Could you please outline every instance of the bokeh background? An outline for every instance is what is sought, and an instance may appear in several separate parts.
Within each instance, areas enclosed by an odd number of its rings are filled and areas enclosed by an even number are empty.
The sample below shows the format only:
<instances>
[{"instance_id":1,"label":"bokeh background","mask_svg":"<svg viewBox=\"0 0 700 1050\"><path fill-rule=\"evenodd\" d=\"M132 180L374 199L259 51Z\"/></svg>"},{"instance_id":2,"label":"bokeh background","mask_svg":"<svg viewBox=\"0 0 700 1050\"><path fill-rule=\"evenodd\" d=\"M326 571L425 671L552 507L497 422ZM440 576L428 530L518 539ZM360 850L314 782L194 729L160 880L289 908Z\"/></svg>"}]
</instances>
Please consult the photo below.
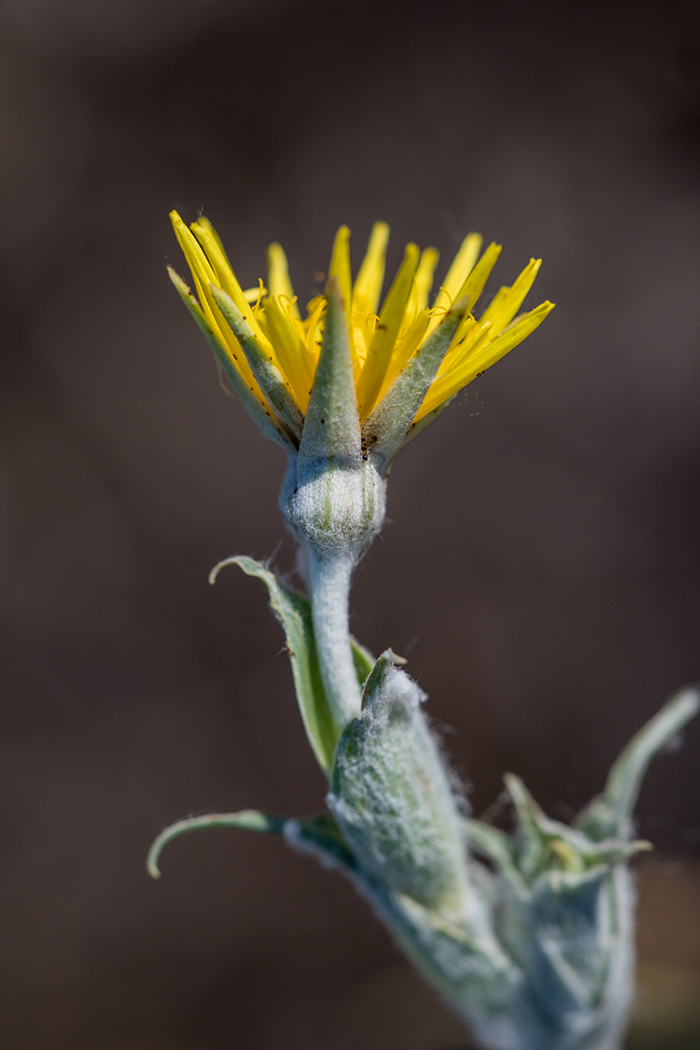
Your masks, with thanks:
<instances>
[{"instance_id":1,"label":"bokeh background","mask_svg":"<svg viewBox=\"0 0 700 1050\"><path fill-rule=\"evenodd\" d=\"M290 571L294 555L275 507L284 462L219 384L212 359L165 276L166 259L183 268L166 215L176 205L190 221L203 209L221 232L242 282L256 283L270 239L284 243L302 302L327 264L332 234L342 221L351 225L356 263L374 218L392 223L391 267L408 239L440 248L444 266L470 228L505 244L491 293L535 255L545 258L530 304L551 297L558 307L534 337L470 388L398 461L391 476L388 525L357 573L352 629L375 652L389 645L408 656L479 814L500 794L502 771L516 770L552 815L566 819L597 790L616 751L676 686L700 678L700 14L697 2L458 0L197 0L1 0L0 13L1 377L0 521L3 705L0 758L1 1039L12 1050L464 1050L467 1036L398 956L384 932L344 882L275 842L226 831L192 836L168 848L159 884L144 875L146 847L162 826L184 815L253 806L296 815L320 810L325 789L301 731L280 634L259 584L231 570L211 589L206 572L222 556L246 552ZM681 750L653 767L640 804L640 831L659 845L657 858L640 863L642 986L630 1048L656 1050L700 1046L700 726L695 725Z\"/></svg>"}]
</instances>

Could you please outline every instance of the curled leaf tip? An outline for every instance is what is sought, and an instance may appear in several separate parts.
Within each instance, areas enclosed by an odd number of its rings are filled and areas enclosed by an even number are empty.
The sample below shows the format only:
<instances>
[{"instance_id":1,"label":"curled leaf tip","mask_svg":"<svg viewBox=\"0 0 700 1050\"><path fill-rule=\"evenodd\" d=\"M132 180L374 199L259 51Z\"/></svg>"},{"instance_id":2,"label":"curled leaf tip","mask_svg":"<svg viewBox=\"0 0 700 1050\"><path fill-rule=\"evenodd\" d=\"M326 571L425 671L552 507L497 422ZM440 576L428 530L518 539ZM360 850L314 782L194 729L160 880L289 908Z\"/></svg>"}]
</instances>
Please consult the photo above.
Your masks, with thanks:
<instances>
[{"instance_id":1,"label":"curled leaf tip","mask_svg":"<svg viewBox=\"0 0 700 1050\"><path fill-rule=\"evenodd\" d=\"M235 813L211 814L177 821L160 833L154 841L147 855L146 866L149 875L156 880L161 875L158 862L163 849L171 840L191 831L209 828L235 828L279 835L283 834L288 818L261 812L257 810L243 810Z\"/></svg>"},{"instance_id":2,"label":"curled leaf tip","mask_svg":"<svg viewBox=\"0 0 700 1050\"><path fill-rule=\"evenodd\" d=\"M219 562L213 567L208 576L208 581L210 585L216 584L215 583L221 570L225 567L231 565L238 564L238 556L231 556Z\"/></svg>"}]
</instances>

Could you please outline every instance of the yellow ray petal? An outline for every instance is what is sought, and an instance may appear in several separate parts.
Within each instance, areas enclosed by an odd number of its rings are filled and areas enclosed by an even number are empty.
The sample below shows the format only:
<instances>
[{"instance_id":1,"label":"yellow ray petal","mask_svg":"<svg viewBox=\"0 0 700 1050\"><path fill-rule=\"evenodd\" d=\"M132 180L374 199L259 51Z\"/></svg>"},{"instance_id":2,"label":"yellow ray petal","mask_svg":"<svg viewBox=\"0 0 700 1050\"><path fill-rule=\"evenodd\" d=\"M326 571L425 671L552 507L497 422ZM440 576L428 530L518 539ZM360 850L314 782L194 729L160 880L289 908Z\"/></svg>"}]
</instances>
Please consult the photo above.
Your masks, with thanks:
<instances>
[{"instance_id":1,"label":"yellow ray petal","mask_svg":"<svg viewBox=\"0 0 700 1050\"><path fill-rule=\"evenodd\" d=\"M501 288L468 337L464 339L465 332L458 332L458 337L462 340L460 344L455 346L449 359L446 359L444 373L449 368L461 366L467 358L479 353L502 333L512 321L531 287L542 261L532 259L516 280L512 287Z\"/></svg>"},{"instance_id":2,"label":"yellow ray petal","mask_svg":"<svg viewBox=\"0 0 700 1050\"><path fill-rule=\"evenodd\" d=\"M499 334L508 326L517 313L533 283L541 265L541 260L531 259L529 263L518 277L512 286L502 298L495 296L498 300L495 306L492 302L489 312L493 320L494 335Z\"/></svg>"},{"instance_id":3,"label":"yellow ray petal","mask_svg":"<svg viewBox=\"0 0 700 1050\"><path fill-rule=\"evenodd\" d=\"M237 307L247 318L257 337L261 336L256 318L251 313L248 302L229 262L220 240L212 225L205 217L201 216L195 223L191 224L190 229L206 254L208 260L216 275L212 282L218 285L234 302Z\"/></svg>"},{"instance_id":4,"label":"yellow ray petal","mask_svg":"<svg viewBox=\"0 0 700 1050\"><path fill-rule=\"evenodd\" d=\"M268 294L268 291L260 278L259 283L256 287L243 290L243 297L252 305L257 304L260 299Z\"/></svg>"},{"instance_id":5,"label":"yellow ray petal","mask_svg":"<svg viewBox=\"0 0 700 1050\"><path fill-rule=\"evenodd\" d=\"M496 262L501 251L501 246L491 243L467 277L457 294L458 299L466 298L468 303L467 311L456 333L452 343L451 354L453 354L467 332L467 327L471 328L470 315ZM486 319L482 327L492 327L493 321ZM473 331L471 336L475 337Z\"/></svg>"},{"instance_id":6,"label":"yellow ray petal","mask_svg":"<svg viewBox=\"0 0 700 1050\"><path fill-rule=\"evenodd\" d=\"M438 313L431 321L429 327L431 331L441 320L443 312L449 309L452 303L459 297L458 293L475 264L479 254L483 240L480 234L470 233L464 239L437 294L433 307Z\"/></svg>"},{"instance_id":7,"label":"yellow ray petal","mask_svg":"<svg viewBox=\"0 0 700 1050\"><path fill-rule=\"evenodd\" d=\"M358 380L365 362L377 325L378 319L376 314L372 313L368 314L358 311L353 311L351 333L354 346L354 370L356 381Z\"/></svg>"},{"instance_id":8,"label":"yellow ray petal","mask_svg":"<svg viewBox=\"0 0 700 1050\"><path fill-rule=\"evenodd\" d=\"M168 273L180 296L213 350L217 363L229 380L239 399L265 434L287 449L294 448L294 437L265 400L255 394L255 390L247 386L240 369L232 358L228 348L219 331L210 324L200 304L192 294L186 284L169 266Z\"/></svg>"},{"instance_id":9,"label":"yellow ray petal","mask_svg":"<svg viewBox=\"0 0 700 1050\"><path fill-rule=\"evenodd\" d=\"M303 413L307 410L315 369L315 364L302 340L285 311L284 301L271 298L266 301L265 312L270 340L273 346L278 361L284 374L291 384L294 395Z\"/></svg>"},{"instance_id":10,"label":"yellow ray petal","mask_svg":"<svg viewBox=\"0 0 700 1050\"><path fill-rule=\"evenodd\" d=\"M428 299L433 283L435 269L439 260L439 251L433 247L427 247L422 253L415 277L416 281L417 299L417 305L418 311L422 311L428 304Z\"/></svg>"},{"instance_id":11,"label":"yellow ray petal","mask_svg":"<svg viewBox=\"0 0 700 1050\"><path fill-rule=\"evenodd\" d=\"M273 350L269 342L262 343L255 335L247 317L238 308L231 298L217 286L209 285L212 296L243 350L250 366L266 396L297 440L300 440L303 426L303 415L294 396L291 384L280 368ZM246 307L246 313L250 316L250 308Z\"/></svg>"},{"instance_id":12,"label":"yellow ray petal","mask_svg":"<svg viewBox=\"0 0 700 1050\"><path fill-rule=\"evenodd\" d=\"M500 309L506 297L511 291L511 286L502 286L495 294L491 302L481 315L479 323L484 322L488 320L492 320Z\"/></svg>"},{"instance_id":13,"label":"yellow ray petal","mask_svg":"<svg viewBox=\"0 0 700 1050\"><path fill-rule=\"evenodd\" d=\"M494 339L493 328L493 318L481 319L477 323L471 314L471 324L461 332L461 342L454 344L445 359L438 378L440 378L460 368L466 359L473 353L477 352Z\"/></svg>"},{"instance_id":14,"label":"yellow ray petal","mask_svg":"<svg viewBox=\"0 0 700 1050\"><path fill-rule=\"evenodd\" d=\"M501 252L501 246L492 242L486 249L481 257L464 281L457 294L457 299L468 298L467 313L472 311Z\"/></svg>"},{"instance_id":15,"label":"yellow ray petal","mask_svg":"<svg viewBox=\"0 0 700 1050\"><path fill-rule=\"evenodd\" d=\"M418 291L416 280L416 274L414 273L410 291L404 312L400 328L395 341L395 347L396 347L412 324L419 311Z\"/></svg>"},{"instance_id":16,"label":"yellow ray petal","mask_svg":"<svg viewBox=\"0 0 700 1050\"><path fill-rule=\"evenodd\" d=\"M394 380L403 369L423 341L430 317L430 310L426 307L417 314L398 343L392 355L389 367L385 376L378 401L379 401Z\"/></svg>"},{"instance_id":17,"label":"yellow ray petal","mask_svg":"<svg viewBox=\"0 0 700 1050\"><path fill-rule=\"evenodd\" d=\"M224 261L225 267L233 273L234 272L229 260L223 244L217 232L209 220L205 216L201 215L191 226L191 228L197 238L200 233L217 246L217 253ZM204 248L206 252L206 246L203 244Z\"/></svg>"},{"instance_id":18,"label":"yellow ray petal","mask_svg":"<svg viewBox=\"0 0 700 1050\"><path fill-rule=\"evenodd\" d=\"M467 375L467 382L471 382L477 374L481 374L508 353L535 330L554 307L553 303L547 301L536 308L521 316L520 319L495 339L486 344L483 348L468 359L464 366L464 371L463 375Z\"/></svg>"},{"instance_id":19,"label":"yellow ray petal","mask_svg":"<svg viewBox=\"0 0 700 1050\"><path fill-rule=\"evenodd\" d=\"M289 300L291 313L298 318L300 314L295 299L289 274L287 257L280 243L274 242L268 246L267 253L268 277L269 293L271 297L277 297L283 295Z\"/></svg>"},{"instance_id":20,"label":"yellow ray petal","mask_svg":"<svg viewBox=\"0 0 700 1050\"><path fill-rule=\"evenodd\" d=\"M200 303L209 323L219 332L225 344L231 349L233 344L231 340L236 341L212 298L209 286L213 283L218 283L217 275L199 243L177 213L173 211L170 216L176 236L192 274Z\"/></svg>"},{"instance_id":21,"label":"yellow ray petal","mask_svg":"<svg viewBox=\"0 0 700 1050\"><path fill-rule=\"evenodd\" d=\"M402 322L407 303L413 283L413 277L419 261L419 250L415 244L410 244L406 247L403 261L382 308L377 326L368 351L367 359L361 373L357 387L358 404L361 420L366 419L373 407L380 392Z\"/></svg>"},{"instance_id":22,"label":"yellow ray petal","mask_svg":"<svg viewBox=\"0 0 700 1050\"><path fill-rule=\"evenodd\" d=\"M355 281L352 298L352 313L359 312L374 315L377 311L384 279L386 250L389 237L389 226L383 222L375 222L372 228L366 253Z\"/></svg>"},{"instance_id":23,"label":"yellow ray petal","mask_svg":"<svg viewBox=\"0 0 700 1050\"><path fill-rule=\"evenodd\" d=\"M307 306L307 318L302 322L305 333L305 340L307 349L314 359L318 360L323 333L322 318L326 308L327 300L325 296L319 295L310 300Z\"/></svg>"},{"instance_id":24,"label":"yellow ray petal","mask_svg":"<svg viewBox=\"0 0 700 1050\"><path fill-rule=\"evenodd\" d=\"M494 338L493 327L495 318L511 290L510 286L502 286L494 296L491 302L481 315L477 323L473 318L468 330L464 322L460 327L450 352L446 357L439 375L443 375L456 366L474 349L477 343L481 344L484 338Z\"/></svg>"},{"instance_id":25,"label":"yellow ray petal","mask_svg":"<svg viewBox=\"0 0 700 1050\"><path fill-rule=\"evenodd\" d=\"M417 422L457 392L510 351L535 330L555 305L547 301L525 315L514 325L485 347L482 351L470 356L461 366L437 378L432 385L414 420Z\"/></svg>"},{"instance_id":26,"label":"yellow ray petal","mask_svg":"<svg viewBox=\"0 0 700 1050\"><path fill-rule=\"evenodd\" d=\"M202 248L177 212L173 211L170 216L177 239L182 249L193 277L200 304L208 323L219 337L229 356L242 376L246 386L266 410L270 406L252 372L243 352L237 340L213 299L209 285L217 282L217 277ZM247 315L251 313L249 305L244 301Z\"/></svg>"}]
</instances>

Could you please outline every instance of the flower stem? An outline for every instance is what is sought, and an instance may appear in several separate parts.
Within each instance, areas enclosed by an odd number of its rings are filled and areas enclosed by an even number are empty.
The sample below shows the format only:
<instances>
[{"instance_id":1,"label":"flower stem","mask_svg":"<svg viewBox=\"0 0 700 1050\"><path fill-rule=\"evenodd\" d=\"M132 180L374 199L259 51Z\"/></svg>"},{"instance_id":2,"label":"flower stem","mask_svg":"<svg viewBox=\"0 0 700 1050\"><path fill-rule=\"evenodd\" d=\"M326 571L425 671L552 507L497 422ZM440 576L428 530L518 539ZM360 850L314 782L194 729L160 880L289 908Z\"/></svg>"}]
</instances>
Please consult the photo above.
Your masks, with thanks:
<instances>
[{"instance_id":1,"label":"flower stem","mask_svg":"<svg viewBox=\"0 0 700 1050\"><path fill-rule=\"evenodd\" d=\"M361 693L350 645L349 624L349 595L351 578L356 559L353 551L319 551L309 547L309 576L314 634L322 681L339 734L351 720L359 715L361 710Z\"/></svg>"}]
</instances>

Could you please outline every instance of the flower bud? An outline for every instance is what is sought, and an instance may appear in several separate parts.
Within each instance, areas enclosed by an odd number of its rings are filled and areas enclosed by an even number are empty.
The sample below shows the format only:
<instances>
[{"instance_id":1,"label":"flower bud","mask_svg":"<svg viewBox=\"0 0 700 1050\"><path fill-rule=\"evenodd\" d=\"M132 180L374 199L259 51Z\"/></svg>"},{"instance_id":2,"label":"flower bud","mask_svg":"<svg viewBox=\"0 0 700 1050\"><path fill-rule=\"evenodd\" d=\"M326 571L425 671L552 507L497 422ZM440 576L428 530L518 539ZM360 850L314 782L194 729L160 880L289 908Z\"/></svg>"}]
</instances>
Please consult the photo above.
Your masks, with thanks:
<instances>
[{"instance_id":1,"label":"flower bud","mask_svg":"<svg viewBox=\"0 0 700 1050\"><path fill-rule=\"evenodd\" d=\"M326 798L346 840L365 869L385 886L439 912L463 919L467 900L467 858L463 824L440 753L420 706L426 695L407 674L395 666L400 660L389 650L380 657L365 686L363 713L345 729L337 748L331 794Z\"/></svg>"}]
</instances>

